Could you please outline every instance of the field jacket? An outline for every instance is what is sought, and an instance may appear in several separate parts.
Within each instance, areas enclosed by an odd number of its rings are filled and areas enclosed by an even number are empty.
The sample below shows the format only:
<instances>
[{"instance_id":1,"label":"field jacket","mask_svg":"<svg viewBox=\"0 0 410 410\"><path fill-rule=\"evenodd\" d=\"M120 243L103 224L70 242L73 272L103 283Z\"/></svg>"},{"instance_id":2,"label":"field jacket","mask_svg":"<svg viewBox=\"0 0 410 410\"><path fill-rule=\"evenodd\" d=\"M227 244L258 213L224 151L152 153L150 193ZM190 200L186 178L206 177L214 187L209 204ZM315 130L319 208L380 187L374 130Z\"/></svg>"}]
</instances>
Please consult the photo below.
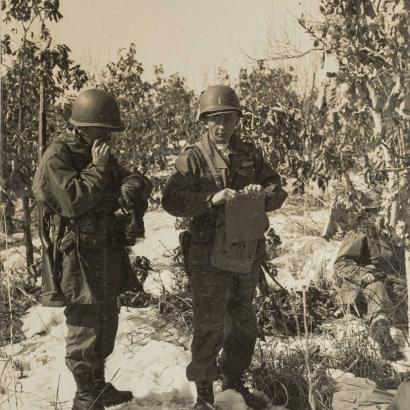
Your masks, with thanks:
<instances>
[{"instance_id":1,"label":"field jacket","mask_svg":"<svg viewBox=\"0 0 410 410\"><path fill-rule=\"evenodd\" d=\"M368 273L375 275L378 280L385 281L389 275L397 277L405 278L405 266L404 249L394 244L386 235L373 232L359 232L349 232L343 240L334 264L334 269L336 284L341 290L345 300L353 300L358 294L362 285L362 278Z\"/></svg>"},{"instance_id":2,"label":"field jacket","mask_svg":"<svg viewBox=\"0 0 410 410\"><path fill-rule=\"evenodd\" d=\"M216 222L224 213L224 205L210 206L209 200L213 194L221 190L197 144L187 147L178 157L175 164L175 170L168 180L163 193L162 202L163 208L173 216L191 218L189 229L192 243L209 244L203 248L208 254L203 256L207 258L215 236ZM226 160L218 151L206 132L199 141L207 151L214 164L224 188L230 188L238 191L250 184L260 184L264 189L266 194L265 211L271 211L280 208L288 194L282 189L280 177L264 160L261 151L252 144L235 139L228 149Z\"/></svg>"},{"instance_id":3,"label":"field jacket","mask_svg":"<svg viewBox=\"0 0 410 410\"><path fill-rule=\"evenodd\" d=\"M66 304L85 304L105 302L114 299L119 294L133 287L138 283L132 274L127 252L120 239L121 233L117 230L115 212L119 207L118 202L122 180L130 173L119 165L112 154L107 165L96 166L92 163L91 148L85 140L74 134L63 132L49 145L42 158L34 178L33 189L37 200L44 202L56 223L62 217L66 226L63 235L57 239L53 234L53 239L58 241L59 250L63 253L61 271L61 288Z\"/></svg>"}]
</instances>

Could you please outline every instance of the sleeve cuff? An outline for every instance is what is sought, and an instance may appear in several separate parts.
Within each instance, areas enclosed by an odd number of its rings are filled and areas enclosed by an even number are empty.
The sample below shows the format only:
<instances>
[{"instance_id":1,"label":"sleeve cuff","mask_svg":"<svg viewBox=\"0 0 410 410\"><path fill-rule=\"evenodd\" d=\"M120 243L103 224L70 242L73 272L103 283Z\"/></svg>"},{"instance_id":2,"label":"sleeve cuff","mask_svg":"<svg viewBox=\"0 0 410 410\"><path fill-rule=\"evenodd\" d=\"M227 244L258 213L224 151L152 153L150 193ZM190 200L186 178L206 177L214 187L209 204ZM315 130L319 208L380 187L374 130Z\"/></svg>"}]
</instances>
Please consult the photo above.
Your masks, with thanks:
<instances>
[{"instance_id":1,"label":"sleeve cuff","mask_svg":"<svg viewBox=\"0 0 410 410\"><path fill-rule=\"evenodd\" d=\"M206 209L209 211L213 210L215 207L212 202L212 197L213 199L214 194L211 194L207 196L205 201L206 203Z\"/></svg>"}]
</instances>

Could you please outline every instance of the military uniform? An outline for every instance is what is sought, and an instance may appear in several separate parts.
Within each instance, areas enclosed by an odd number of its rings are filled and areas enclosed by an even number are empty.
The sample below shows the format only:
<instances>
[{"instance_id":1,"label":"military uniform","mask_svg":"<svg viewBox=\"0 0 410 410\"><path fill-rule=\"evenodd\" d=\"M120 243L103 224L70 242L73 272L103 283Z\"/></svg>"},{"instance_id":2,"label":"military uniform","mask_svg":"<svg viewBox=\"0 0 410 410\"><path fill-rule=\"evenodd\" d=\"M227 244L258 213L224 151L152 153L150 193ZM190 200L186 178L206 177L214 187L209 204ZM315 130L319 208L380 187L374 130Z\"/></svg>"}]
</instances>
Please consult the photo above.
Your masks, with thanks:
<instances>
[{"instance_id":1,"label":"military uniform","mask_svg":"<svg viewBox=\"0 0 410 410\"><path fill-rule=\"evenodd\" d=\"M72 410L83 410L91 408L98 410L131 400L133 396L131 391L119 391L112 384L105 381L105 360L113 352L118 325L117 295L141 285L132 272L126 246L132 244L144 231L142 219L148 205L147 201L152 189L150 181L142 175L132 174L120 166L114 156L109 153L108 141L112 133L124 130L117 101L104 90L90 89L80 93L73 104L70 122L73 128L57 136L48 147L42 156L34 178L33 189L39 205L39 231L43 249L43 288L42 303L59 303L54 300L59 296L66 305L65 311L67 328L66 345L66 365L73 374L77 387ZM128 218L119 218L115 213L121 206L127 210Z\"/></svg>"},{"instance_id":2,"label":"military uniform","mask_svg":"<svg viewBox=\"0 0 410 410\"><path fill-rule=\"evenodd\" d=\"M379 232L373 229L354 232L350 232L343 240L334 265L336 284L339 289L342 304L351 305L361 301L367 306L367 313L371 323L370 334L379 345L382 357L388 360L399 360L401 355L396 344L390 335L391 317L395 315L393 310L397 308L397 304L393 302L395 297L394 290L394 279L405 279L405 260L403 247L397 246L385 233ZM370 283L364 283L365 274L372 274L375 279Z\"/></svg>"},{"instance_id":3,"label":"military uniform","mask_svg":"<svg viewBox=\"0 0 410 410\"><path fill-rule=\"evenodd\" d=\"M175 171L168 180L163 193L162 204L165 210L174 216L192 218L189 229L190 241L188 252L188 265L193 299L194 329L192 348L192 359L187 368L187 378L198 383L217 380L219 374L216 360L221 347L223 351L220 364L223 373L241 377L244 371L250 364L254 350L257 328L255 314L252 307L252 303L262 260L265 254L264 240L259 241L253 265L250 273L244 274L219 270L211 264L211 253L216 232L216 222L224 215L224 206L212 206L210 200L211 196L220 190L198 145L193 145L186 148L178 157L175 164ZM238 191L250 184L260 184L266 192L266 212L280 208L287 195L281 186L280 177L264 161L261 151L251 144L242 141L234 137L225 155L220 153L206 132L199 141L208 152L224 186Z\"/></svg>"},{"instance_id":4,"label":"military uniform","mask_svg":"<svg viewBox=\"0 0 410 410\"><path fill-rule=\"evenodd\" d=\"M124 244L120 239L121 233L116 230L114 213L118 208L119 190L122 180L130 174L119 165L112 155L107 166L96 166L92 164L90 147L83 138L64 131L50 145L43 156L35 176L33 189L37 199L45 203L54 220L63 219L65 223L65 230L59 241L58 246L63 255L61 269L61 289L64 301L67 305L65 311L68 326L66 359L67 365L73 373L81 373L98 369L103 366L105 360L113 350L118 321L118 311L116 299L119 294L136 286L137 283L132 272Z\"/></svg>"},{"instance_id":5,"label":"military uniform","mask_svg":"<svg viewBox=\"0 0 410 410\"><path fill-rule=\"evenodd\" d=\"M372 316L384 315L388 312L391 305L385 283L388 274L389 275L405 278L404 249L392 243L387 236L381 233L371 232L350 232L343 240L334 265L336 278L336 282L340 290L342 302L346 304L352 304L359 295L363 296L367 304L368 314ZM362 280L366 273L374 274L377 280L363 287Z\"/></svg>"}]
</instances>

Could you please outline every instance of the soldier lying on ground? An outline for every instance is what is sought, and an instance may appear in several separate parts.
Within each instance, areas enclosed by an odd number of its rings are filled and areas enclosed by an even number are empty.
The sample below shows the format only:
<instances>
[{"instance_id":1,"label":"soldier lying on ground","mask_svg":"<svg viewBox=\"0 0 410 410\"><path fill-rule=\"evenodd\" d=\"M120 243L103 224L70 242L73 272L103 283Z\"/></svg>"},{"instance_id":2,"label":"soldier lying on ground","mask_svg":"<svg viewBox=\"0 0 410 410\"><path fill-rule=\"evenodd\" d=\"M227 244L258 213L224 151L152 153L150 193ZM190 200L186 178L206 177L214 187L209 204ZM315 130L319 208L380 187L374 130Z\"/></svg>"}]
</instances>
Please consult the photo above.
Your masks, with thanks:
<instances>
[{"instance_id":1,"label":"soldier lying on ground","mask_svg":"<svg viewBox=\"0 0 410 410\"><path fill-rule=\"evenodd\" d=\"M105 360L113 352L118 325L117 296L123 292L140 286L132 272L126 248L144 233L143 219L151 189L150 181L141 175L131 173L120 166L110 150L110 133L124 130L116 100L103 90L91 89L80 94L74 102L70 121L72 127L61 133L50 144L42 157L34 179L33 190L51 225L50 238L42 238L52 242L53 251L49 263L43 265L43 269L49 269L48 276L59 275L56 285L59 290L60 301L67 305L65 311L67 328L66 347L66 363L75 380L77 387L72 410L85 410L91 408L97 410L131 400L133 396L130 391L119 391L105 380ZM121 205L132 214L132 221L126 226L118 226L115 213ZM43 262L50 255L43 251Z\"/></svg>"},{"instance_id":2,"label":"soldier lying on ground","mask_svg":"<svg viewBox=\"0 0 410 410\"><path fill-rule=\"evenodd\" d=\"M405 267L404 250L394 239L394 233L385 228L377 217L378 207L364 209L356 219L356 223L352 222L351 230L347 234L343 240L334 265L336 284L339 288L342 305L358 305L358 301L363 301L367 307L367 314L371 323L370 332L373 339L379 344L381 356L387 360L399 360L402 356L390 334L391 318L395 316L394 310L401 283L405 283Z\"/></svg>"},{"instance_id":3,"label":"soldier lying on ground","mask_svg":"<svg viewBox=\"0 0 410 410\"><path fill-rule=\"evenodd\" d=\"M162 204L165 210L175 216L192 218L188 233L182 240L186 262L186 269L189 274L193 300L194 327L192 347L192 359L187 368L187 379L196 383L197 395L196 410L207 410L214 408L213 381L217 380L221 371L223 378L222 390L235 389L242 394L247 405L254 409L265 408L265 402L251 393L244 385L243 376L251 361L256 341L257 325L252 302L265 252L263 233L266 216L265 212L280 208L288 194L281 188L280 176L265 163L262 152L252 144L243 142L234 133L242 114L237 94L230 87L218 85L210 87L200 97L200 119L206 123L206 131L197 143L186 148L179 156L175 164L175 173L169 178L163 193ZM225 204L233 204L238 197L252 198L263 205L247 226L244 221L249 219L249 214L235 221L236 227L251 231L254 225L262 221L262 233L257 240L241 242L229 253L225 231L226 221ZM223 349L218 369L216 356ZM248 250L252 257L246 259L244 255Z\"/></svg>"}]
</instances>

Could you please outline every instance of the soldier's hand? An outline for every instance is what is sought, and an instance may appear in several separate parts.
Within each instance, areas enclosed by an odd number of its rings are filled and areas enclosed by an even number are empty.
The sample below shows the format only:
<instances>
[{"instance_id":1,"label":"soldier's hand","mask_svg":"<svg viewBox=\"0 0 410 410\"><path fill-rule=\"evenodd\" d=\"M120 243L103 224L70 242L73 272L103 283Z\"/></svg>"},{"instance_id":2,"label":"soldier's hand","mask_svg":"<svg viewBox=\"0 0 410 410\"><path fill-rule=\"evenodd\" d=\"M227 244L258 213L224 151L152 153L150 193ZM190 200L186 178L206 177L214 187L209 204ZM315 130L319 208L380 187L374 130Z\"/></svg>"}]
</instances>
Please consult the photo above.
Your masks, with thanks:
<instances>
[{"instance_id":1,"label":"soldier's hand","mask_svg":"<svg viewBox=\"0 0 410 410\"><path fill-rule=\"evenodd\" d=\"M260 196L265 194L265 192L261 185L255 184L251 184L243 188L244 193L254 198L256 198Z\"/></svg>"},{"instance_id":2,"label":"soldier's hand","mask_svg":"<svg viewBox=\"0 0 410 410\"><path fill-rule=\"evenodd\" d=\"M92 161L94 165L99 166L99 165L103 166L108 164L110 151L110 147L108 144L98 139L94 141L91 151L92 155Z\"/></svg>"},{"instance_id":3,"label":"soldier's hand","mask_svg":"<svg viewBox=\"0 0 410 410\"><path fill-rule=\"evenodd\" d=\"M238 192L229 188L226 188L222 190L213 195L211 201L213 205L220 205L231 200L237 196Z\"/></svg>"},{"instance_id":4,"label":"soldier's hand","mask_svg":"<svg viewBox=\"0 0 410 410\"><path fill-rule=\"evenodd\" d=\"M376 281L376 276L369 272L363 276L361 283L365 286Z\"/></svg>"}]
</instances>

